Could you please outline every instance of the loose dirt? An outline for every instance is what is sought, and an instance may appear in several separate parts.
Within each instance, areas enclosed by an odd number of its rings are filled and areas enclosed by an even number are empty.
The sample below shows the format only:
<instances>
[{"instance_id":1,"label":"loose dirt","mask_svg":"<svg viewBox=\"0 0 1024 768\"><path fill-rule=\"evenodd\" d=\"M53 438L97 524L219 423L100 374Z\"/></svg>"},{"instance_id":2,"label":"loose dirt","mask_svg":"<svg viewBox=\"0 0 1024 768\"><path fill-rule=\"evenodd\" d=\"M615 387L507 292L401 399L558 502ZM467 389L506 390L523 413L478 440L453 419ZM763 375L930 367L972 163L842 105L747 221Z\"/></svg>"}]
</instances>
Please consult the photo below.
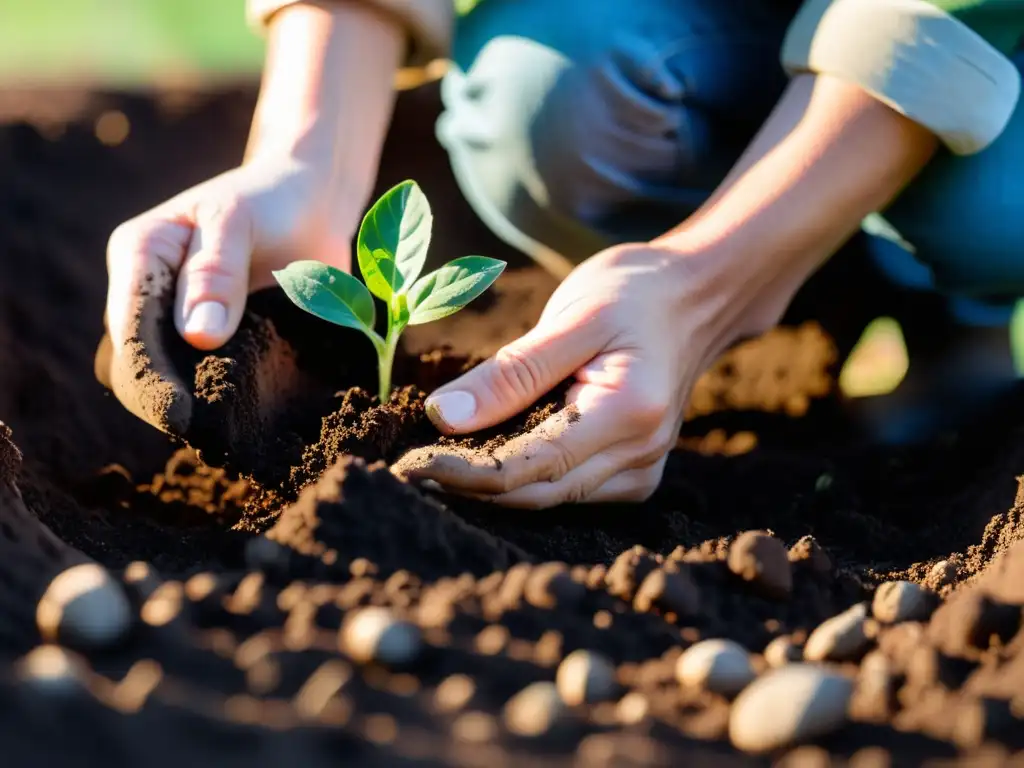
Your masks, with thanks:
<instances>
[{"instance_id":1,"label":"loose dirt","mask_svg":"<svg viewBox=\"0 0 1024 768\"><path fill-rule=\"evenodd\" d=\"M1014 393L979 423L921 449L882 452L864 447L832 386L837 365L886 295L851 249L817 275L778 331L733 349L701 380L660 490L646 503L519 512L449 497L401 482L387 468L408 449L440 442L421 406L425 394L530 327L554 285L490 237L461 202L431 135L437 91L427 88L402 96L379 187L416 177L436 204L437 260L478 251L513 262L493 293L447 321L410 330L395 375L401 389L384 407L372 397L372 352L359 336L312 321L269 291L253 298L241 334L212 356L172 346L174 364L194 396L186 444L174 443L127 412L94 377L94 357L103 332L105 238L116 223L239 160L254 99L250 89L214 94L16 94L0 100L0 413L0 498L0 729L11 764L152 765L649 765L843 762L867 765L954 759L999 764L1024 749L1024 529L1016 478L1024 462L1024 398ZM771 667L798 659L813 632L812 654L850 684L819 688L851 692L835 726L760 756L731 746ZM685 649L711 637L737 641L758 677L737 707L710 682L696 686L677 681L677 660ZM571 708L550 692L562 660L582 648L614 667L614 682ZM113 586L90 586L53 621L36 617L36 606L58 573L92 559L111 570ZM560 407L557 391L529 413L461 445L488 452ZM132 129L116 148L97 142L92 123L110 108L124 112ZM783 693L762 722L785 724L800 696ZM876 585L896 578L923 588L886 588L886 607L872 607ZM118 637L100 649L83 642L104 628Z\"/></svg>"}]
</instances>

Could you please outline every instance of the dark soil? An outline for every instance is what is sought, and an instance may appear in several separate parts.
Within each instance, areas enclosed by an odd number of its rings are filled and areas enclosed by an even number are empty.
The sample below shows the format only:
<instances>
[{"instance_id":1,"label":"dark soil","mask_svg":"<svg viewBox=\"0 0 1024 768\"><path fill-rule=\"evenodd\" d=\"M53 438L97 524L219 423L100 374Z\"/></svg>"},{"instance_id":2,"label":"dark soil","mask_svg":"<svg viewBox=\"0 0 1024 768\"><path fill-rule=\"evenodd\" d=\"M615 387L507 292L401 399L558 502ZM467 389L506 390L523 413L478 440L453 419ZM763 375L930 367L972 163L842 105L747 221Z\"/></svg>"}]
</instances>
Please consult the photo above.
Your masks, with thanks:
<instances>
[{"instance_id":1,"label":"dark soil","mask_svg":"<svg viewBox=\"0 0 1024 768\"><path fill-rule=\"evenodd\" d=\"M14 437L0 427L0 729L11 764L96 765L676 765L756 762L728 746L729 699L675 682L675 662L684 648L704 638L732 638L752 652L759 673L768 641L785 635L798 648L817 625L870 595L880 580L904 577L935 591L934 615L889 626L872 622L866 647L836 667L859 681L846 727L790 753L793 761L852 757L866 765L959 757L998 764L1024 746L1024 543L1016 477L1024 464L1024 398L1012 394L987 418L926 448L885 452L865 448L845 416L832 376L861 328L891 300L851 247L811 282L779 330L732 350L701 380L659 492L647 503L522 512L440 496L398 481L386 468L408 449L439 442L421 407L425 393L529 328L553 287L551 280L494 241L461 202L431 132L437 91L427 88L403 96L379 186L417 177L435 204L438 260L475 251L509 259L513 265L491 294L447 321L407 331L395 399L381 407L372 396L373 353L358 335L311 320L270 291L253 298L241 334L217 354L202 357L164 334L176 370L192 394L182 442L173 442L126 411L92 375L102 331L105 237L118 222L239 160L254 99L251 90L214 94L7 94L0 102L0 417ZM73 684L42 678L19 660L41 641L35 606L56 573L89 557L111 569L130 597L135 624L119 646L76 653ZM553 680L560 660L580 647L603 654L615 665L618 690L611 700L571 708L528 739L515 733L502 707L530 682ZM385 605L421 631L424 649L406 665L364 663L344 638L355 608ZM463 444L486 451L559 407L558 391L532 412ZM128 116L132 133L119 147L104 147L92 134L95 117L115 107ZM749 528L772 532L756 546L732 545Z\"/></svg>"}]
</instances>

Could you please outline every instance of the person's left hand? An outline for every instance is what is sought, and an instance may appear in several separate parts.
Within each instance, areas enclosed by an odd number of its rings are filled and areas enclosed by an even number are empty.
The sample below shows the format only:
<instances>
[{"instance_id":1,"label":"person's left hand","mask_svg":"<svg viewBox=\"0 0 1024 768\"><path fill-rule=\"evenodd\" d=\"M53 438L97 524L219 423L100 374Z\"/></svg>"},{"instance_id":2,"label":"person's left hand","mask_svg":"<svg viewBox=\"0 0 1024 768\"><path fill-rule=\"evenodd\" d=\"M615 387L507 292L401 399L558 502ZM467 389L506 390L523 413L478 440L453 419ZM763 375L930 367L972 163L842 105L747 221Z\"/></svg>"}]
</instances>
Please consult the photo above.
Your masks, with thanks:
<instances>
[{"instance_id":1,"label":"person's left hand","mask_svg":"<svg viewBox=\"0 0 1024 768\"><path fill-rule=\"evenodd\" d=\"M432 447L411 451L392 468L401 477L434 480L449 492L481 498L509 507L544 508L564 503L642 501L654 493L661 479L668 453L675 445L688 398L695 381L733 339L734 322L721 322L735 311L713 273L720 272L706 253L682 253L677 250L644 244L617 246L596 255L577 267L555 291L535 328L463 376L436 391L427 399L427 413L444 434L470 433L497 424L522 411L561 382L574 376L566 407L528 433L487 454Z\"/></svg>"}]
</instances>

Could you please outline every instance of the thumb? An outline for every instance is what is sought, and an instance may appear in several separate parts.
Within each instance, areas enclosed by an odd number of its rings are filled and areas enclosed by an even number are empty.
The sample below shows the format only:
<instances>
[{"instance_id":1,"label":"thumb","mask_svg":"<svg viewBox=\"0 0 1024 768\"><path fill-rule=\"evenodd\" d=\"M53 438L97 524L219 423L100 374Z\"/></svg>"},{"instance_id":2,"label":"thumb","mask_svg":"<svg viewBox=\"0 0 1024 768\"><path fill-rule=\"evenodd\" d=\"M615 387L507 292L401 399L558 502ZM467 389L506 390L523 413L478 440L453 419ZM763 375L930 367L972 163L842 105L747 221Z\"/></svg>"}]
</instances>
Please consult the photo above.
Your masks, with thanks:
<instances>
[{"instance_id":1,"label":"thumb","mask_svg":"<svg viewBox=\"0 0 1024 768\"><path fill-rule=\"evenodd\" d=\"M199 350L211 350L221 346L235 333L244 312L248 292L250 259L252 250L251 223L243 208L236 202L211 202L199 202L195 207L194 226L186 258L179 273L175 312L176 327L184 339Z\"/></svg>"},{"instance_id":2,"label":"thumb","mask_svg":"<svg viewBox=\"0 0 1024 768\"><path fill-rule=\"evenodd\" d=\"M600 352L600 340L588 324L570 326L536 327L524 336L499 350L494 356L457 379L434 392L425 402L427 415L438 429L446 434L471 432L498 424L521 412L589 362Z\"/></svg>"}]
</instances>

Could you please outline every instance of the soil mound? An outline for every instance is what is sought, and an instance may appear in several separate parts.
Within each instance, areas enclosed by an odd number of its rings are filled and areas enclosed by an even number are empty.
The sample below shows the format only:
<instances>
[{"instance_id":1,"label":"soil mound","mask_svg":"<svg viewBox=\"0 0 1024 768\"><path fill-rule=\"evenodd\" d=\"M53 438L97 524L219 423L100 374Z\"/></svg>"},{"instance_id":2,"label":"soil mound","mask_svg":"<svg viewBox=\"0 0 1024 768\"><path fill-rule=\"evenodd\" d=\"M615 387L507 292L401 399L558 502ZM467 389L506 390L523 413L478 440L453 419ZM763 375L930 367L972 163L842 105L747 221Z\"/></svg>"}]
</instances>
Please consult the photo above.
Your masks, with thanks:
<instances>
[{"instance_id":1,"label":"soil mound","mask_svg":"<svg viewBox=\"0 0 1024 768\"><path fill-rule=\"evenodd\" d=\"M213 356L171 346L175 365L194 398L185 445L174 443L121 408L92 374L104 313L104 240L117 222L239 161L253 101L252 89L209 95L22 94L1 100L0 157L0 419L0 501L0 731L12 763L71 765L331 765L503 765L862 764L950 760L997 765L1024 749L1024 527L1016 478L1024 461L1024 398L1013 392L987 420L923 449L879 452L860 444L831 385L837 364L878 307L862 299L884 295L856 258L835 259L796 302L782 329L730 351L701 381L660 491L646 503L512 513L405 484L387 470L407 449L439 443L422 410L424 394L531 326L553 285L487 235L462 203L430 132L437 94L428 88L403 96L379 186L417 177L436 204L438 259L479 251L513 262L491 295L444 322L410 330L395 375L401 391L383 407L372 397L372 350L349 332L314 322L269 291L252 299L242 333ZM559 407L557 391L532 411L460 447L487 452ZM126 114L132 131L120 147L97 143L92 122L111 108Z\"/></svg>"}]
</instances>

